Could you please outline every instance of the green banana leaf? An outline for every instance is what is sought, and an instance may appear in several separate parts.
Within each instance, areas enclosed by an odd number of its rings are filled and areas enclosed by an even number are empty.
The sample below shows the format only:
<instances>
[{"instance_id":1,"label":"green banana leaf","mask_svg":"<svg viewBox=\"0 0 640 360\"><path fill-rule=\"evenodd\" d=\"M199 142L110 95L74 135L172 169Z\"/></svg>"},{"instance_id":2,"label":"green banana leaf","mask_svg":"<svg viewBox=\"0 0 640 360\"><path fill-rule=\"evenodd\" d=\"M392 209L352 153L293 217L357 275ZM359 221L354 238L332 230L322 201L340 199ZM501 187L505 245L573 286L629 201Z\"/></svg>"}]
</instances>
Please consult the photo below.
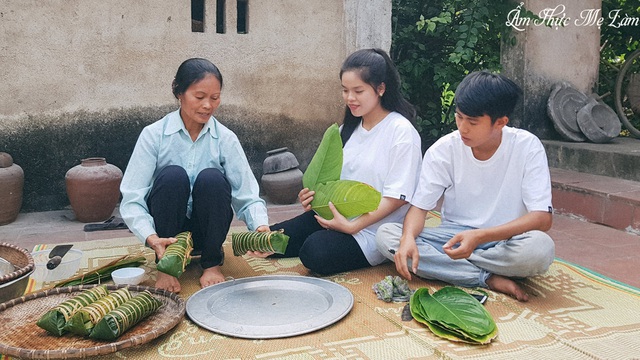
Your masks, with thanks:
<instances>
[{"instance_id":1,"label":"green banana leaf","mask_svg":"<svg viewBox=\"0 0 640 360\"><path fill-rule=\"evenodd\" d=\"M446 329L444 329L439 326L433 324L429 321L420 301L420 298L425 296L429 296L428 289L426 288L418 288L414 293L410 300L410 308L412 316L415 320L425 325L436 335L445 339L453 341L461 341L460 336Z\"/></svg>"},{"instance_id":2,"label":"green banana leaf","mask_svg":"<svg viewBox=\"0 0 640 360\"><path fill-rule=\"evenodd\" d=\"M351 218L376 210L381 200L381 193L371 186L361 182L350 180L338 180L316 185L314 198L311 204L314 211L323 218L329 220L333 219L333 214L328 205L329 202L333 203L339 213L347 218Z\"/></svg>"},{"instance_id":3,"label":"green banana leaf","mask_svg":"<svg viewBox=\"0 0 640 360\"><path fill-rule=\"evenodd\" d=\"M459 328L468 334L481 335L485 335L490 333L497 327L491 316L481 304L474 298L466 292L456 287L446 286L433 294L430 299L427 297L428 304L427 311L431 307L441 315L437 318L439 322L448 324Z\"/></svg>"},{"instance_id":4,"label":"green banana leaf","mask_svg":"<svg viewBox=\"0 0 640 360\"><path fill-rule=\"evenodd\" d=\"M497 336L498 329L492 317L478 301L463 290L448 285L431 295L427 288L420 288L415 292L410 301L410 307L412 315L416 320L428 326L432 332L438 336L454 341L459 341L484 344L488 343Z\"/></svg>"},{"instance_id":5,"label":"green banana leaf","mask_svg":"<svg viewBox=\"0 0 640 360\"><path fill-rule=\"evenodd\" d=\"M458 338L452 341L458 341L465 342L473 344L485 344L489 342L493 338L489 338L487 335L483 336L477 336L469 334L464 332L458 328L452 327L448 324L437 321L432 321L434 322L430 322L430 328L438 328L440 331L449 333Z\"/></svg>"},{"instance_id":6,"label":"green banana leaf","mask_svg":"<svg viewBox=\"0 0 640 360\"><path fill-rule=\"evenodd\" d=\"M332 124L325 132L318 148L303 175L303 187L315 190L316 185L340 179L343 161L342 142L340 135L338 124Z\"/></svg>"}]
</instances>

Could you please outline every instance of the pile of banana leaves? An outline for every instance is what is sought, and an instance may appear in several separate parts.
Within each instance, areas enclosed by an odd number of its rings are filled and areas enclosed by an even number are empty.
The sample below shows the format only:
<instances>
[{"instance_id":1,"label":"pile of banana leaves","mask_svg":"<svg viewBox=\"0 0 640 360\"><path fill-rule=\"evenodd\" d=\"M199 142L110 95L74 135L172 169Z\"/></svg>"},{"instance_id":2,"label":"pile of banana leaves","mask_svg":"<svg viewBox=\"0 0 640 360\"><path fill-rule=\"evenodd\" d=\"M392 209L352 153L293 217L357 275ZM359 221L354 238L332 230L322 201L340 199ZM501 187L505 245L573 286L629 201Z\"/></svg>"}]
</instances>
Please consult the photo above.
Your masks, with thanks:
<instances>
[{"instance_id":1,"label":"pile of banana leaves","mask_svg":"<svg viewBox=\"0 0 640 360\"><path fill-rule=\"evenodd\" d=\"M148 261L142 253L137 253L139 254L125 255L111 262L92 271L84 273L69 279L64 280L55 284L54 287L74 286L78 285L100 283L105 282L111 279L111 273L119 268L128 267L137 267L143 265Z\"/></svg>"},{"instance_id":2,"label":"pile of banana leaves","mask_svg":"<svg viewBox=\"0 0 640 360\"><path fill-rule=\"evenodd\" d=\"M449 340L474 344L488 344L497 336L498 330L493 318L475 298L461 289L450 286L446 286L430 295L428 288L419 288L412 296L410 300L410 308L413 318L429 327L434 334Z\"/></svg>"},{"instance_id":3,"label":"pile of banana leaves","mask_svg":"<svg viewBox=\"0 0 640 360\"><path fill-rule=\"evenodd\" d=\"M336 208L339 213L347 218L352 218L376 210L381 200L381 193L371 186L362 182L350 180L340 180L343 162L342 142L338 125L333 123L325 132L320 144L306 170L303 176L303 187L316 191L312 203L312 210L325 219L330 220L334 217L328 205L330 201Z\"/></svg>"}]
</instances>

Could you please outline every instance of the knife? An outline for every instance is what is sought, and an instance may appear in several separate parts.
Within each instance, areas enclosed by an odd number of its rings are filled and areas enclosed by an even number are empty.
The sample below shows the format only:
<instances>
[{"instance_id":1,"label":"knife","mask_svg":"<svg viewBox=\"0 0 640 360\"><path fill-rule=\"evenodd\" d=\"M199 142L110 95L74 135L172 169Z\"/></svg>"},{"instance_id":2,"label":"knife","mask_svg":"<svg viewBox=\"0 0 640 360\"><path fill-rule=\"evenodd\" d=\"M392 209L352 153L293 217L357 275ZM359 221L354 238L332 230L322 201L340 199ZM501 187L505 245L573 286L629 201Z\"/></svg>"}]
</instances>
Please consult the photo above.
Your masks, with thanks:
<instances>
[{"instance_id":1,"label":"knife","mask_svg":"<svg viewBox=\"0 0 640 360\"><path fill-rule=\"evenodd\" d=\"M58 245L53 248L49 254L49 260L46 265L47 269L52 270L56 268L61 262L64 255L70 250L73 245Z\"/></svg>"}]
</instances>

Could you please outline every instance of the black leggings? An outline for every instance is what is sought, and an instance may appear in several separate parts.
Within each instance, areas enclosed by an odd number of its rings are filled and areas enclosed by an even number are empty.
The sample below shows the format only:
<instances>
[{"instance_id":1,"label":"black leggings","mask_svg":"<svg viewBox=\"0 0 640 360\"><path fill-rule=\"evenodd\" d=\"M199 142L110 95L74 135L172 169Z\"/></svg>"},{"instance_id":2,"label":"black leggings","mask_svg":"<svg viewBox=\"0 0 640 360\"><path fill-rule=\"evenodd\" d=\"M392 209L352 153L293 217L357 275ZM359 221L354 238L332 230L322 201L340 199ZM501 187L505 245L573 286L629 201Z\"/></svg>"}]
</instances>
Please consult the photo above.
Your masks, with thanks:
<instances>
[{"instance_id":1,"label":"black leggings","mask_svg":"<svg viewBox=\"0 0 640 360\"><path fill-rule=\"evenodd\" d=\"M322 228L315 219L313 211L308 211L296 217L270 226L271 230L284 229L284 233L290 237L288 246L284 255L273 255L272 257L299 257L303 265L312 271L321 275L333 274L367 267L371 267L356 240L352 235Z\"/></svg>"},{"instance_id":2,"label":"black leggings","mask_svg":"<svg viewBox=\"0 0 640 360\"><path fill-rule=\"evenodd\" d=\"M203 169L198 175L191 190L188 176L185 170L179 166L171 165L162 169L155 182L147 200L150 215L153 217L157 234L162 238L175 237L178 233L191 230L194 243L194 249L202 251L200 264L204 269L223 264L224 256L222 249L222 245L226 238L233 216L231 205L231 187L226 178L220 170L212 168ZM187 206L190 195L193 200L191 218L186 218Z\"/></svg>"}]
</instances>

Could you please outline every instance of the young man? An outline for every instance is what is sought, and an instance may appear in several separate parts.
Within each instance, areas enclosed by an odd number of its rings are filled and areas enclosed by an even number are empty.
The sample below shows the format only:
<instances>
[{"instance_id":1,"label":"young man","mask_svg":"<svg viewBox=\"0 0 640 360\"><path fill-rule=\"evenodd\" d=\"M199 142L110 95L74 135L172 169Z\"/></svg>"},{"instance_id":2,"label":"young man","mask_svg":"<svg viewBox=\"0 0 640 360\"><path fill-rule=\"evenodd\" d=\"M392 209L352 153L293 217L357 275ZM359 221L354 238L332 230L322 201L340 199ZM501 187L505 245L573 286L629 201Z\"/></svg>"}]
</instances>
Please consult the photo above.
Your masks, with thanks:
<instances>
[{"instance_id":1,"label":"young man","mask_svg":"<svg viewBox=\"0 0 640 360\"><path fill-rule=\"evenodd\" d=\"M546 233L552 223L551 183L545 150L538 138L524 130L507 127L508 119L521 94L520 88L505 76L482 71L469 74L457 88L455 96L457 130L439 139L425 154L419 182L403 225L397 223L383 225L378 229L376 240L379 251L395 262L397 271L405 278L411 279L411 273L423 278L439 280L465 287L486 287L509 295L521 301L528 301L527 293L512 279L537 275L546 271L554 259L554 242ZM423 228L427 211L434 209L442 196L442 224L435 228Z\"/></svg>"}]
</instances>

